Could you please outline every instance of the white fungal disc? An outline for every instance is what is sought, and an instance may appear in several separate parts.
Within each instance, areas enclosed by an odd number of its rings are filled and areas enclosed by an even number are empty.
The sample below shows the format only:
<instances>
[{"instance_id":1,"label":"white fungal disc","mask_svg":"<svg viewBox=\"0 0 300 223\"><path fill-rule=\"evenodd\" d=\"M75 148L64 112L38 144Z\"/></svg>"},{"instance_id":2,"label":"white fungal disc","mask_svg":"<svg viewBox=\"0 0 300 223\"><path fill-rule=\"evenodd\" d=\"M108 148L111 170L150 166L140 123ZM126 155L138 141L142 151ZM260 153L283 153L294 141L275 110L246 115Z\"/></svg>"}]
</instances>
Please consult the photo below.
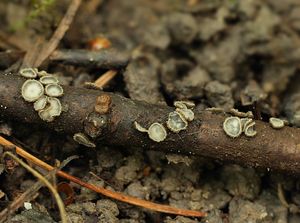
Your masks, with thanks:
<instances>
[{"instance_id":1,"label":"white fungal disc","mask_svg":"<svg viewBox=\"0 0 300 223\"><path fill-rule=\"evenodd\" d=\"M20 75L26 78L30 78L33 79L37 77L37 73L36 71L38 70L31 68L26 68L22 69L19 71Z\"/></svg>"},{"instance_id":2,"label":"white fungal disc","mask_svg":"<svg viewBox=\"0 0 300 223\"><path fill-rule=\"evenodd\" d=\"M61 114L62 108L61 104L59 100L60 99L49 97L48 96L48 101L50 105L48 109L46 110L48 110L50 115L54 117L57 116L59 116Z\"/></svg>"},{"instance_id":3,"label":"white fungal disc","mask_svg":"<svg viewBox=\"0 0 300 223\"><path fill-rule=\"evenodd\" d=\"M134 124L135 127L138 131L143 132L148 132L148 130L140 125L140 124L135 121Z\"/></svg>"},{"instance_id":4,"label":"white fungal disc","mask_svg":"<svg viewBox=\"0 0 300 223\"><path fill-rule=\"evenodd\" d=\"M35 102L34 103L34 109L37 111L41 110L45 108L48 101L48 97L44 95L42 96Z\"/></svg>"},{"instance_id":5,"label":"white fungal disc","mask_svg":"<svg viewBox=\"0 0 300 223\"><path fill-rule=\"evenodd\" d=\"M194 112L192 110L188 109L183 109L177 108L176 111L182 115L187 121L192 121L194 118Z\"/></svg>"},{"instance_id":6,"label":"white fungal disc","mask_svg":"<svg viewBox=\"0 0 300 223\"><path fill-rule=\"evenodd\" d=\"M236 117L227 117L223 123L223 128L226 134L231 137L234 138L240 136L242 132L242 126L240 118Z\"/></svg>"},{"instance_id":7,"label":"white fungal disc","mask_svg":"<svg viewBox=\"0 0 300 223\"><path fill-rule=\"evenodd\" d=\"M247 126L246 127L244 132L246 136L250 137L254 137L257 133L255 129L255 123L254 121L252 122Z\"/></svg>"},{"instance_id":8,"label":"white fungal disc","mask_svg":"<svg viewBox=\"0 0 300 223\"><path fill-rule=\"evenodd\" d=\"M73 139L80 144L85 146L88 147L96 147L96 146L93 142L92 143L89 139L85 134L81 133L77 133L73 135Z\"/></svg>"},{"instance_id":9,"label":"white fungal disc","mask_svg":"<svg viewBox=\"0 0 300 223\"><path fill-rule=\"evenodd\" d=\"M52 122L54 119L54 117L50 115L50 113L46 110L48 109L43 109L45 110L40 110L38 113L40 118L45 121L48 122Z\"/></svg>"},{"instance_id":10,"label":"white fungal disc","mask_svg":"<svg viewBox=\"0 0 300 223\"><path fill-rule=\"evenodd\" d=\"M54 120L54 117L59 116L61 114L62 108L60 101L56 98L54 98L48 97L48 104L45 109L39 111L39 115L41 119L47 122L50 122Z\"/></svg>"},{"instance_id":11,"label":"white fungal disc","mask_svg":"<svg viewBox=\"0 0 300 223\"><path fill-rule=\"evenodd\" d=\"M177 133L182 130L186 129L188 124L184 117L179 113L175 111L170 113L169 114L169 115L167 123L167 127L172 131L176 133Z\"/></svg>"},{"instance_id":12,"label":"white fungal disc","mask_svg":"<svg viewBox=\"0 0 300 223\"><path fill-rule=\"evenodd\" d=\"M38 81L34 80L26 80L22 86L21 93L24 100L29 102L33 102L39 99L44 93L44 88L42 84Z\"/></svg>"},{"instance_id":13,"label":"white fungal disc","mask_svg":"<svg viewBox=\"0 0 300 223\"><path fill-rule=\"evenodd\" d=\"M50 85L46 85L45 90L46 94L51 97L58 97L63 95L63 89L60 85L56 84L48 84Z\"/></svg>"},{"instance_id":14,"label":"white fungal disc","mask_svg":"<svg viewBox=\"0 0 300 223\"><path fill-rule=\"evenodd\" d=\"M44 76L49 76L50 74L43 70L42 71L38 71L37 74L39 78L40 76L40 78Z\"/></svg>"},{"instance_id":15,"label":"white fungal disc","mask_svg":"<svg viewBox=\"0 0 300 223\"><path fill-rule=\"evenodd\" d=\"M175 101L174 104L175 107L178 108L186 109L187 108L191 108L191 109L195 107L195 103L191 101Z\"/></svg>"},{"instance_id":16,"label":"white fungal disc","mask_svg":"<svg viewBox=\"0 0 300 223\"><path fill-rule=\"evenodd\" d=\"M46 76L42 76L39 81L43 84L45 85L52 84L57 84L59 82L57 78L55 76L51 75L44 75Z\"/></svg>"},{"instance_id":17,"label":"white fungal disc","mask_svg":"<svg viewBox=\"0 0 300 223\"><path fill-rule=\"evenodd\" d=\"M241 119L242 131L244 132L247 126L252 122L253 122L253 119L249 118L241 118L240 121Z\"/></svg>"},{"instance_id":18,"label":"white fungal disc","mask_svg":"<svg viewBox=\"0 0 300 223\"><path fill-rule=\"evenodd\" d=\"M181 101L175 101L174 104L175 107L181 109L187 109L187 106Z\"/></svg>"},{"instance_id":19,"label":"white fungal disc","mask_svg":"<svg viewBox=\"0 0 300 223\"><path fill-rule=\"evenodd\" d=\"M271 117L269 120L269 122L273 128L278 129L283 128L285 124L283 120L277 118Z\"/></svg>"},{"instance_id":20,"label":"white fungal disc","mask_svg":"<svg viewBox=\"0 0 300 223\"><path fill-rule=\"evenodd\" d=\"M167 134L166 130L165 130L164 126L158 123L154 123L149 127L148 132L149 138L153 140L153 141L160 142L164 140L166 138Z\"/></svg>"}]
</instances>

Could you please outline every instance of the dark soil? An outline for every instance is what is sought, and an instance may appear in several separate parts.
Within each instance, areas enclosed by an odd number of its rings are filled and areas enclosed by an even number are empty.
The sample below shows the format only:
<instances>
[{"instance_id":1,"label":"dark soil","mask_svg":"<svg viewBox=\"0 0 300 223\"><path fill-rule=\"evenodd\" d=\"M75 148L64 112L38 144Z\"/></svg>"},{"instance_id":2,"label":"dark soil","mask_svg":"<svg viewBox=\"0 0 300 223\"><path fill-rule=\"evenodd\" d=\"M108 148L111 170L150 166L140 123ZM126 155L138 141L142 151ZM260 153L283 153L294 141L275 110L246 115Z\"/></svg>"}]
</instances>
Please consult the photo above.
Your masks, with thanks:
<instances>
[{"instance_id":1,"label":"dark soil","mask_svg":"<svg viewBox=\"0 0 300 223\"><path fill-rule=\"evenodd\" d=\"M241 111L253 111L256 117L267 121L270 116L278 117L288 120L291 126L300 127L300 0L275 1L271 0L152 0L115 0L105 1L91 0L83 3L69 30L60 44L59 48L88 48L88 41L98 36L104 36L112 42L112 47L121 52L129 52L132 56L132 60L124 70L104 88L105 91L116 92L130 98L145 101L152 104L165 104L172 105L175 100L188 99L194 101L200 110L210 107L219 107L224 109L237 108ZM140 148L114 148L103 145L90 149L79 145L69 136L49 131L36 126L0 120L0 133L17 141L33 154L50 163L75 155L80 156L68 164L65 170L85 181L136 197L181 208L208 212L208 216L202 219L168 215L150 211L112 200L90 191L72 184L75 191L75 201L66 207L71 222L104 222L136 223L149 222L182 223L208 222L213 223L242 223L246 222L269 223L293 223L300 222L300 182L297 177L262 169L254 169L227 163L222 163L202 157L186 156L149 151L145 151ZM27 50L26 46L33 44L33 37L50 37L66 9L68 1L53 1L50 6L33 18L28 19L28 13L33 11L32 1L0 1L1 30L0 35L0 51L13 50ZM28 210L22 208L12 215L10 222L58 222L60 218L54 201L46 189L41 189L36 199L31 202L34 209ZM0 164L0 208L4 208L17 196L38 181L21 167L16 167L12 172L4 170ZM43 69L56 74L64 85L82 86L86 81L93 81L106 70L50 62L43 65ZM13 36L14 46L8 44L6 40L2 40L3 33L8 37ZM10 66L0 63L1 71L7 70ZM17 61L12 59L10 65Z\"/></svg>"}]
</instances>

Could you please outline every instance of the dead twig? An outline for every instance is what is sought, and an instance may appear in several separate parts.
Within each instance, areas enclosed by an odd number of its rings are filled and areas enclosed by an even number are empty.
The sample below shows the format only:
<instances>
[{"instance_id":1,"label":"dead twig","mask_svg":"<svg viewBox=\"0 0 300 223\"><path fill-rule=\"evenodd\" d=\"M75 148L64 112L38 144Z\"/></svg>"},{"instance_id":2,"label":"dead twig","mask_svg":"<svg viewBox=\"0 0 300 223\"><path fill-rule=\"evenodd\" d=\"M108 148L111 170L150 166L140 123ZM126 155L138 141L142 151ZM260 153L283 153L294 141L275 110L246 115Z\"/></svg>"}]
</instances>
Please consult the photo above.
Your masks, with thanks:
<instances>
[{"instance_id":1,"label":"dead twig","mask_svg":"<svg viewBox=\"0 0 300 223\"><path fill-rule=\"evenodd\" d=\"M25 56L23 63L24 66L37 67L38 67L42 64L44 60L48 58L57 47L59 43L65 34L73 20L76 13L81 3L81 0L73 0L70 4L68 9L60 23L54 33L49 42L39 45L41 44L36 44L34 45L42 50L38 51L28 51L27 54L37 54L36 56ZM27 57L29 58L36 57L37 59L33 62L26 60Z\"/></svg>"},{"instance_id":2,"label":"dead twig","mask_svg":"<svg viewBox=\"0 0 300 223\"><path fill-rule=\"evenodd\" d=\"M63 106L68 107L68 111L64 112L52 122L48 123L42 120L34 110L32 104L24 101L20 94L24 79L15 75L0 75L0 119L10 119L40 125L54 130L58 129L67 134L83 133L91 138L96 143L104 143L110 145L119 145L127 148L134 147L146 149L156 149L167 152L173 152L205 156L224 161L230 161L248 166L265 168L282 171L289 174L300 174L300 129L287 126L281 129L273 129L270 124L257 120L255 126L257 134L254 138L243 135L237 138L231 138L225 134L222 126L227 115L221 114L216 114L211 111L195 111L195 119L189 125L187 129L178 133L169 132L165 140L159 143L152 141L147 134L138 131L134 126L135 121L148 128L153 122L166 123L169 113L175 109L167 106L153 105L128 99L116 94L108 93L97 90L64 86L64 95L60 101ZM96 119L104 120L101 124L95 126Z\"/></svg>"},{"instance_id":3,"label":"dead twig","mask_svg":"<svg viewBox=\"0 0 300 223\"><path fill-rule=\"evenodd\" d=\"M116 70L109 70L106 72L97 79L94 83L97 87L102 88L106 85L116 76L117 72Z\"/></svg>"},{"instance_id":4,"label":"dead twig","mask_svg":"<svg viewBox=\"0 0 300 223\"><path fill-rule=\"evenodd\" d=\"M155 211L171 214L187 216L198 217L202 217L206 215L206 213L195 211L181 209L165 205L158 204L140 199L122 194L122 193L111 191L104 188L98 187L88 183L84 182L79 179L60 170L57 170L56 174L79 185L80 185L96 192L113 199L152 210ZM49 171L53 171L54 167L40 160L14 144L0 136L0 145L7 146L11 148L16 148L16 153L22 157L39 166Z\"/></svg>"}]
</instances>

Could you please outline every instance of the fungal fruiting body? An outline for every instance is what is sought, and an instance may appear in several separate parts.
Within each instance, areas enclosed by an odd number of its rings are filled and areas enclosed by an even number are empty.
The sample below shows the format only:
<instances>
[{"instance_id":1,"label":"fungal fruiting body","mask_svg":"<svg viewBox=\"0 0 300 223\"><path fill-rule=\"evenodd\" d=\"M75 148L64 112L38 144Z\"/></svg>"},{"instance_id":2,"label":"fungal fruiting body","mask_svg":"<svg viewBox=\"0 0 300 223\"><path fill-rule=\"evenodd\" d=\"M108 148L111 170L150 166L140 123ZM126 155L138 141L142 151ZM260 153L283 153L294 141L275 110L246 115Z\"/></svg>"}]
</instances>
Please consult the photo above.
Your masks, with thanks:
<instances>
[{"instance_id":1,"label":"fungal fruiting body","mask_svg":"<svg viewBox=\"0 0 300 223\"><path fill-rule=\"evenodd\" d=\"M20 75L26 78L28 78L33 79L37 77L37 70L32 68L26 68L22 69L19 71Z\"/></svg>"},{"instance_id":2,"label":"fungal fruiting body","mask_svg":"<svg viewBox=\"0 0 300 223\"><path fill-rule=\"evenodd\" d=\"M278 129L283 128L285 124L283 120L277 118L271 117L269 120L269 122L274 129Z\"/></svg>"},{"instance_id":3,"label":"fungal fruiting body","mask_svg":"<svg viewBox=\"0 0 300 223\"><path fill-rule=\"evenodd\" d=\"M139 131L148 133L149 138L154 141L159 142L164 141L167 135L167 133L165 127L161 124L156 122L150 125L149 129L147 129L143 127L138 123L135 120L134 124L135 128Z\"/></svg>"},{"instance_id":4,"label":"fungal fruiting body","mask_svg":"<svg viewBox=\"0 0 300 223\"><path fill-rule=\"evenodd\" d=\"M242 124L240 118L236 117L229 117L227 118L226 118L223 124L223 128L226 134L231 137L234 138L235 138L241 135L242 131Z\"/></svg>"},{"instance_id":5,"label":"fungal fruiting body","mask_svg":"<svg viewBox=\"0 0 300 223\"><path fill-rule=\"evenodd\" d=\"M250 118L241 118L242 130L244 132L247 126L252 122L254 121Z\"/></svg>"},{"instance_id":6,"label":"fungal fruiting body","mask_svg":"<svg viewBox=\"0 0 300 223\"><path fill-rule=\"evenodd\" d=\"M186 129L188 125L188 121L192 121L194 118L194 112L190 109L194 108L195 104L193 102L189 101L176 101L175 100L174 105L176 108L177 109L173 112L170 112L168 117L167 126L170 130L176 133L180 132L182 130Z\"/></svg>"},{"instance_id":7,"label":"fungal fruiting body","mask_svg":"<svg viewBox=\"0 0 300 223\"><path fill-rule=\"evenodd\" d=\"M81 133L77 133L73 135L73 139L80 144L85 146L88 147L93 147L93 148L97 146L92 142L90 140L85 134Z\"/></svg>"},{"instance_id":8,"label":"fungal fruiting body","mask_svg":"<svg viewBox=\"0 0 300 223\"><path fill-rule=\"evenodd\" d=\"M250 137L254 137L257 133L254 127L255 127L255 123L254 121L250 123L245 127L245 128L244 132L246 136Z\"/></svg>"},{"instance_id":9,"label":"fungal fruiting body","mask_svg":"<svg viewBox=\"0 0 300 223\"><path fill-rule=\"evenodd\" d=\"M47 100L47 105L44 109L39 111L39 115L41 119L47 122L49 122L53 121L55 117L59 116L61 114L62 108L60 101L56 98L48 97Z\"/></svg>"},{"instance_id":10,"label":"fungal fruiting body","mask_svg":"<svg viewBox=\"0 0 300 223\"><path fill-rule=\"evenodd\" d=\"M29 102L33 102L39 99L44 93L44 88L42 84L38 81L34 80L26 80L22 86L21 93L24 100Z\"/></svg>"},{"instance_id":11,"label":"fungal fruiting body","mask_svg":"<svg viewBox=\"0 0 300 223\"><path fill-rule=\"evenodd\" d=\"M138 131L143 132L148 132L148 130L140 125L139 123L135 121L134 124L135 127Z\"/></svg>"},{"instance_id":12,"label":"fungal fruiting body","mask_svg":"<svg viewBox=\"0 0 300 223\"><path fill-rule=\"evenodd\" d=\"M252 112L253 111L249 111L245 113L246 112L241 112L236 109L232 108L229 110L230 115L231 114L242 118L253 118L254 116Z\"/></svg>"},{"instance_id":13,"label":"fungal fruiting body","mask_svg":"<svg viewBox=\"0 0 300 223\"><path fill-rule=\"evenodd\" d=\"M187 108L193 108L195 107L195 103L191 101L175 101L174 104L175 107L178 108L184 108L182 109Z\"/></svg>"},{"instance_id":14,"label":"fungal fruiting body","mask_svg":"<svg viewBox=\"0 0 300 223\"><path fill-rule=\"evenodd\" d=\"M60 102L57 98L63 95L63 89L58 83L58 79L52 75L44 71L38 71L37 69L28 68L20 70L21 77L32 78L25 81L22 86L21 93L25 101L30 102L34 102L33 107L38 113L41 119L47 122L50 122L54 120L54 118L60 115L62 111L62 106ZM39 77L39 80L34 79Z\"/></svg>"},{"instance_id":15,"label":"fungal fruiting body","mask_svg":"<svg viewBox=\"0 0 300 223\"><path fill-rule=\"evenodd\" d=\"M157 123L154 123L149 127L148 132L149 138L153 140L153 141L160 142L164 140L165 140L165 139L167 135L167 133L164 127L160 124L156 122Z\"/></svg>"},{"instance_id":16,"label":"fungal fruiting body","mask_svg":"<svg viewBox=\"0 0 300 223\"><path fill-rule=\"evenodd\" d=\"M194 112L192 110L188 109L186 109L176 108L176 111L182 115L187 121L192 121L194 118Z\"/></svg>"},{"instance_id":17,"label":"fungal fruiting body","mask_svg":"<svg viewBox=\"0 0 300 223\"><path fill-rule=\"evenodd\" d=\"M48 101L48 97L44 95L42 96L38 99L38 100L34 102L34 109L37 111L41 110L45 108Z\"/></svg>"},{"instance_id":18,"label":"fungal fruiting body","mask_svg":"<svg viewBox=\"0 0 300 223\"><path fill-rule=\"evenodd\" d=\"M45 85L50 84L57 84L59 82L57 78L52 75L46 74L43 76L42 75L39 81L43 84Z\"/></svg>"},{"instance_id":19,"label":"fungal fruiting body","mask_svg":"<svg viewBox=\"0 0 300 223\"><path fill-rule=\"evenodd\" d=\"M45 92L48 96L53 97L59 97L63 95L63 89L60 85L56 84L48 84L47 86L46 84L45 91Z\"/></svg>"},{"instance_id":20,"label":"fungal fruiting body","mask_svg":"<svg viewBox=\"0 0 300 223\"><path fill-rule=\"evenodd\" d=\"M168 129L169 129L173 132L177 133L181 131L186 129L188 125L188 121L192 121L194 118L194 113L191 109L196 105L192 102L188 101L176 101L175 100L174 105L177 109L174 111L169 113L167 122L166 122ZM153 141L160 142L166 139L167 135L167 131L163 125L157 122L154 123L147 129L143 127L138 123L135 120L134 125L134 127L139 131L148 133L149 138L153 140Z\"/></svg>"},{"instance_id":21,"label":"fungal fruiting body","mask_svg":"<svg viewBox=\"0 0 300 223\"><path fill-rule=\"evenodd\" d=\"M181 114L176 111L172 112L170 112L168 118L167 123L167 127L172 131L176 133L180 132L182 130L186 129L188 125L187 121L186 120Z\"/></svg>"},{"instance_id":22,"label":"fungal fruiting body","mask_svg":"<svg viewBox=\"0 0 300 223\"><path fill-rule=\"evenodd\" d=\"M226 118L224 122L223 123L223 128L226 134L231 137L234 138L238 137L239 136L244 132L246 136L250 137L254 137L257 133L255 129L255 123L252 118L240 118L235 116L231 116L231 117Z\"/></svg>"}]
</instances>

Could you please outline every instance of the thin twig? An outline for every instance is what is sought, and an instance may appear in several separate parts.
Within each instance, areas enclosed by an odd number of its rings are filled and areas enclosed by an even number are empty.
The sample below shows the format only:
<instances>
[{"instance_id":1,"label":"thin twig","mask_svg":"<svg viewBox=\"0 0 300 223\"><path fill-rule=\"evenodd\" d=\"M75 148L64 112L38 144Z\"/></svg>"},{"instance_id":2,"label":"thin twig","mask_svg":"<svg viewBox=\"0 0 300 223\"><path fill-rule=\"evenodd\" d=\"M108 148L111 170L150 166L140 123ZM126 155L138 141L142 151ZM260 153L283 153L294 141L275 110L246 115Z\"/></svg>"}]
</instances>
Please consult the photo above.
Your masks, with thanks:
<instances>
[{"instance_id":1,"label":"thin twig","mask_svg":"<svg viewBox=\"0 0 300 223\"><path fill-rule=\"evenodd\" d=\"M201 212L197 211L187 210L177 208L166 205L157 204L152 202L125 195L121 193L113 191L84 182L77 178L62 171L58 170L56 174L60 176L77 184L108 197L117 200L134 205L149 209L155 211L171 214L196 217L201 217L206 216L206 213ZM40 160L16 145L0 136L0 144L4 146L15 147L16 149L16 153L24 158L41 167L49 171L53 170L55 168L50 165Z\"/></svg>"},{"instance_id":2,"label":"thin twig","mask_svg":"<svg viewBox=\"0 0 300 223\"><path fill-rule=\"evenodd\" d=\"M97 87L102 88L106 85L116 76L117 72L116 70L108 70L108 71L101 75L94 83Z\"/></svg>"},{"instance_id":3,"label":"thin twig","mask_svg":"<svg viewBox=\"0 0 300 223\"><path fill-rule=\"evenodd\" d=\"M5 152L3 155L4 158L7 155L14 159L16 161L23 166L26 170L30 172L42 182L46 185L53 195L57 203L61 218L61 222L63 223L67 223L67 217L65 209L64 204L60 196L55 188L45 177L35 170L28 165L16 156L10 152ZM51 171L54 170L55 172L55 170L53 167Z\"/></svg>"},{"instance_id":4,"label":"thin twig","mask_svg":"<svg viewBox=\"0 0 300 223\"><path fill-rule=\"evenodd\" d=\"M59 43L68 29L73 20L76 13L81 3L81 0L73 0L70 4L68 9L66 13L60 23L53 35L49 41L49 42L44 45L43 46L38 58L37 59L33 65L33 67L38 67L42 64L44 60L48 58L57 47Z\"/></svg>"},{"instance_id":5,"label":"thin twig","mask_svg":"<svg viewBox=\"0 0 300 223\"><path fill-rule=\"evenodd\" d=\"M231 138L224 132L223 125L224 121L229 114L223 113L216 114L212 111L205 111L195 108L194 111L195 117L184 131L177 133L168 130L166 139L159 143L150 139L147 134L137 131L133 122L137 122L147 129L154 121L165 125L171 112L175 111L174 107L155 105L129 99L119 95L98 90L68 86L63 86L64 96L60 98L61 106L69 108L53 121L48 123L42 120L33 108L32 104L25 101L21 95L21 89L25 79L14 74L0 75L0 118L4 120L12 120L35 124L72 135L82 133L90 137L94 144L100 143L127 148L135 147L147 150L154 149L164 152L174 152L204 156L223 161L229 161L252 167L258 167L285 172L289 174L300 174L300 128L286 127L279 129L275 129L268 123L255 119L255 129L257 133L254 137L248 137L243 134L235 138Z\"/></svg>"}]
</instances>

